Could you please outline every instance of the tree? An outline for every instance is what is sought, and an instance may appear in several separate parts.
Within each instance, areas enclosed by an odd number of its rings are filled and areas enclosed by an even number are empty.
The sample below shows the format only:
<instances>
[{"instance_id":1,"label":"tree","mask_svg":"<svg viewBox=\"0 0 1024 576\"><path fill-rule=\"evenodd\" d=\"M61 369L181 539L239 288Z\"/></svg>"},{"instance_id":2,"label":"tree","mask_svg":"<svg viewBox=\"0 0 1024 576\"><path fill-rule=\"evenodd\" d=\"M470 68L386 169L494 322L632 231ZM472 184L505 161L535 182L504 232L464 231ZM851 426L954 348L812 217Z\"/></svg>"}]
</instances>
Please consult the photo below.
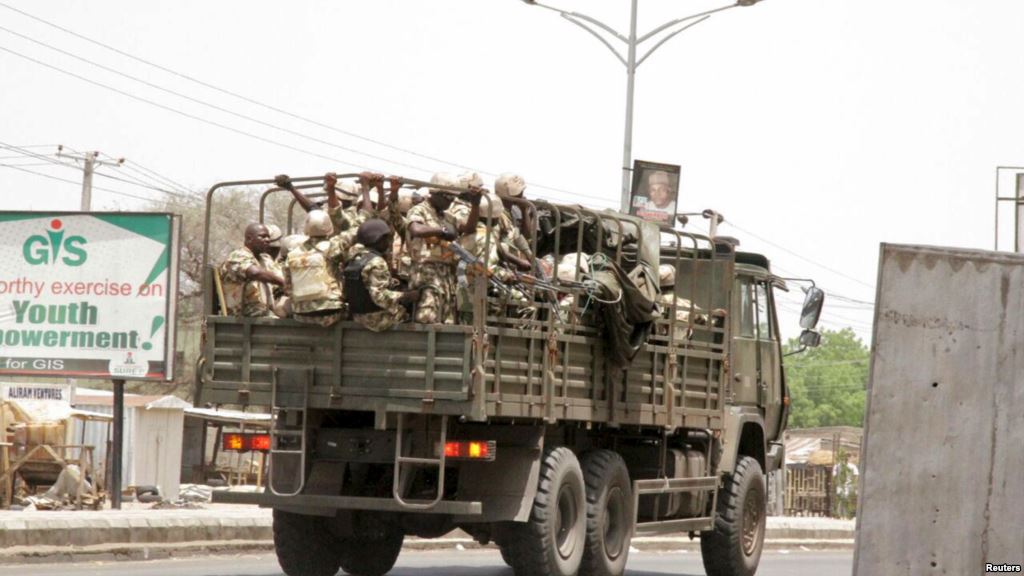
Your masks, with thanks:
<instances>
[{"instance_id":1,"label":"tree","mask_svg":"<svg viewBox=\"0 0 1024 576\"><path fill-rule=\"evenodd\" d=\"M838 331L823 330L821 346L787 358L786 377L792 406L789 425L794 428L829 426L862 426L864 415L870 351L849 327ZM785 347L788 352L799 349L798 339L790 339Z\"/></svg>"}]
</instances>

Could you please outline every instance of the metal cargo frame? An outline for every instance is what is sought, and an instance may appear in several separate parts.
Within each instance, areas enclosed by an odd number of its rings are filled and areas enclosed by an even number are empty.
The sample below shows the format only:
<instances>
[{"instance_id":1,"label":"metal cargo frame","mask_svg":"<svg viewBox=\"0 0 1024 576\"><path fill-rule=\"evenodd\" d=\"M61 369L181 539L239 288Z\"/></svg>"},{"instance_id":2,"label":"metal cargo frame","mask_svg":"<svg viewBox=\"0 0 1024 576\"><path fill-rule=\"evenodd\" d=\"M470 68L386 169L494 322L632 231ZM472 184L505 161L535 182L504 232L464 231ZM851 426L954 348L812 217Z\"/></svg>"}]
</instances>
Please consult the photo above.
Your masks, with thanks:
<instances>
[{"instance_id":1,"label":"metal cargo frame","mask_svg":"<svg viewBox=\"0 0 1024 576\"><path fill-rule=\"evenodd\" d=\"M677 272L676 295L691 302L687 324L678 324L675 302L668 319L659 318L651 335L621 377L611 375L604 356L604 342L594 324L579 321L579 299L573 299L570 322L559 322L551 312L546 319L526 320L489 313L502 302L487 295L486 279L480 274L474 284L472 325L401 325L383 333L374 333L353 322L341 322L328 328L282 319L239 318L213 315L212 290L205 289L206 329L200 370L200 401L216 404L270 406L276 368L306 373L310 408L451 415L478 422L494 418L531 418L553 423L561 420L670 428L683 427L714 429L722 427L727 389L728 321L716 327L709 316L712 309L728 309L735 256L718 252L709 238L662 228L661 262L675 265ZM591 218L598 223L596 245L621 264L627 227L637 225L618 213L513 198L536 223L538 209L547 210L555 221L554 254L560 255L563 218ZM235 186L271 185L261 198L260 217L264 219L267 196L282 191L270 179L217 184L208 192L206 241L208 250L212 197L218 189ZM322 177L294 178L299 188L316 189L322 182ZM583 222L576 227L576 247L583 243ZM429 184L403 178L407 186L418 187ZM708 321L702 324L694 321L703 310ZM211 270L207 268L206 287L211 286ZM690 337L676 338L680 328ZM537 237L534 233L531 245L536 252ZM637 243L643 239L637 226Z\"/></svg>"}]
</instances>

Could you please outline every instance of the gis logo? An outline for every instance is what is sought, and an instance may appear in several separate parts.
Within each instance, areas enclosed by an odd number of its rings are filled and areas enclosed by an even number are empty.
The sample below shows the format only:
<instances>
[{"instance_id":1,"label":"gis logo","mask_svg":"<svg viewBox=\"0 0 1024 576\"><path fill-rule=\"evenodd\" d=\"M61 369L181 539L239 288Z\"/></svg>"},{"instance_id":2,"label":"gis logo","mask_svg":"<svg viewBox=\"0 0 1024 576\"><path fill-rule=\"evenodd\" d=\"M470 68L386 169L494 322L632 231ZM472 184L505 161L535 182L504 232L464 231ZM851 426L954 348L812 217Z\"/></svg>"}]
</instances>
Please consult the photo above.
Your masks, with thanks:
<instances>
[{"instance_id":1,"label":"gis logo","mask_svg":"<svg viewBox=\"0 0 1024 576\"><path fill-rule=\"evenodd\" d=\"M60 261L69 266L80 266L86 262L87 255L83 247L88 241L82 236L69 236L65 238L64 223L59 219L53 219L50 223L50 228L45 231L46 235L34 235L27 238L23 246L23 256L29 265L54 264Z\"/></svg>"}]
</instances>

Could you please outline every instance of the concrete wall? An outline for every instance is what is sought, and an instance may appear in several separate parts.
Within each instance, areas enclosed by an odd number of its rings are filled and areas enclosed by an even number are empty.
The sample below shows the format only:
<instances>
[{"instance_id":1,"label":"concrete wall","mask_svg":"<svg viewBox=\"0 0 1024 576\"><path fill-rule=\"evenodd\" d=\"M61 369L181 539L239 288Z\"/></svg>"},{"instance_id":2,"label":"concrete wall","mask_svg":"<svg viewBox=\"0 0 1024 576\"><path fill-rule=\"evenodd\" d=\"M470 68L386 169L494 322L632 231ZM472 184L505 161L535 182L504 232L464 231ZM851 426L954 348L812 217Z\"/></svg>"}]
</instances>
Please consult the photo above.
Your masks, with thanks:
<instances>
[{"instance_id":1,"label":"concrete wall","mask_svg":"<svg viewBox=\"0 0 1024 576\"><path fill-rule=\"evenodd\" d=\"M882 244L881 251L858 518L854 574L861 576L888 575L983 574L985 563L1022 563L1024 557L1024 256L981 251Z\"/></svg>"}]
</instances>

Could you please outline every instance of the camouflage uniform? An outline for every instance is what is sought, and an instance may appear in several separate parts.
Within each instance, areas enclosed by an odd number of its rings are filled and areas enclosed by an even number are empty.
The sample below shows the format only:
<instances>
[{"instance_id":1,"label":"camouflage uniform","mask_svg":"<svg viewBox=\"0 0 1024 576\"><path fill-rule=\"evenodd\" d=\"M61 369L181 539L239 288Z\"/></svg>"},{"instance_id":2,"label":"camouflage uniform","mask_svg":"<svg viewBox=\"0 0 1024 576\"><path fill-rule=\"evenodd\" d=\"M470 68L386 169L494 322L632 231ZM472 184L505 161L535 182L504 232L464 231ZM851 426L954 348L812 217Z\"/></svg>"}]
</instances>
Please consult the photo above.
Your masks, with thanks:
<instances>
[{"instance_id":1,"label":"camouflage uniform","mask_svg":"<svg viewBox=\"0 0 1024 576\"><path fill-rule=\"evenodd\" d=\"M286 292L292 297L293 318L299 321L327 326L332 325L344 315L345 308L341 286L336 279L347 251L354 241L355 230L351 229L326 239L309 238L290 252L290 256L300 251L307 252L315 250L324 256L327 268L327 292L325 296L303 301L296 300L293 293L292 272L290 265L285 267Z\"/></svg>"},{"instance_id":2,"label":"camouflage uniform","mask_svg":"<svg viewBox=\"0 0 1024 576\"><path fill-rule=\"evenodd\" d=\"M220 268L220 272L228 314L236 316L251 317L276 317L270 309L273 304L273 287L265 282L246 279L245 273L250 267L255 266L281 275L281 269L268 254L261 254L258 259L248 247L244 246L231 252Z\"/></svg>"},{"instance_id":3,"label":"camouflage uniform","mask_svg":"<svg viewBox=\"0 0 1024 576\"><path fill-rule=\"evenodd\" d=\"M703 325L707 323L707 316L701 312L700 308L692 305L691 300L675 296L670 292L663 292L657 297L657 302L661 309L663 318L670 319L672 311L673 302L675 302L676 310L675 337L676 341L692 338L689 328L691 305L694 313L694 324ZM665 336L669 334L667 328L659 328L660 335ZM671 291L672 287L666 288L661 289Z\"/></svg>"},{"instance_id":4,"label":"camouflage uniform","mask_svg":"<svg viewBox=\"0 0 1024 576\"><path fill-rule=\"evenodd\" d=\"M529 261L533 260L532 249L531 251L530 243L520 230L510 215L508 211L504 211L499 218L499 227L501 231L501 241L507 248L510 252Z\"/></svg>"},{"instance_id":5,"label":"camouflage uniform","mask_svg":"<svg viewBox=\"0 0 1024 576\"><path fill-rule=\"evenodd\" d=\"M343 232L351 229L355 230L364 222L369 219L374 217L374 214L367 212L354 204L344 208L340 205L333 209L329 209L328 212L336 232Z\"/></svg>"},{"instance_id":6,"label":"camouflage uniform","mask_svg":"<svg viewBox=\"0 0 1024 576\"><path fill-rule=\"evenodd\" d=\"M465 235L460 238L459 243L483 265L495 279L510 287L516 280L515 274L501 264L498 248L498 244L507 244L507 238L500 226L494 227L489 226L481 220L477 225L475 233ZM460 313L471 312L473 283L475 275L473 270L466 269L465 275L459 274L458 279L458 308ZM509 304L516 306L526 304L526 297L518 289L512 288L507 296L510 300ZM460 262L459 269L464 269Z\"/></svg>"},{"instance_id":7,"label":"camouflage uniform","mask_svg":"<svg viewBox=\"0 0 1024 576\"><path fill-rule=\"evenodd\" d=\"M395 233L391 252L392 264L397 277L406 282L412 277L412 259L409 253L406 236L408 224L406 217L400 211L396 203L389 203L387 207L386 220Z\"/></svg>"},{"instance_id":8,"label":"camouflage uniform","mask_svg":"<svg viewBox=\"0 0 1024 576\"><path fill-rule=\"evenodd\" d=\"M373 312L353 315L353 320L370 330L378 332L387 330L397 324L408 321L409 317L408 310L398 301L404 293L391 289L394 282L386 260L383 256L378 254L367 261L361 272L362 282L368 292L373 303L383 309ZM357 244L349 251L349 260L353 260L371 251L361 244Z\"/></svg>"},{"instance_id":9,"label":"camouflage uniform","mask_svg":"<svg viewBox=\"0 0 1024 576\"><path fill-rule=\"evenodd\" d=\"M406 244L409 250L413 269L410 288L423 290L415 312L415 321L419 323L440 323L451 324L455 323L456 288L455 262L451 253L435 243L428 243L427 239L409 237ZM423 202L410 209L406 219L407 224L417 223L432 227L440 227L445 224L455 229L468 219L469 207L463 203L456 202L442 214L438 214L429 202Z\"/></svg>"}]
</instances>

